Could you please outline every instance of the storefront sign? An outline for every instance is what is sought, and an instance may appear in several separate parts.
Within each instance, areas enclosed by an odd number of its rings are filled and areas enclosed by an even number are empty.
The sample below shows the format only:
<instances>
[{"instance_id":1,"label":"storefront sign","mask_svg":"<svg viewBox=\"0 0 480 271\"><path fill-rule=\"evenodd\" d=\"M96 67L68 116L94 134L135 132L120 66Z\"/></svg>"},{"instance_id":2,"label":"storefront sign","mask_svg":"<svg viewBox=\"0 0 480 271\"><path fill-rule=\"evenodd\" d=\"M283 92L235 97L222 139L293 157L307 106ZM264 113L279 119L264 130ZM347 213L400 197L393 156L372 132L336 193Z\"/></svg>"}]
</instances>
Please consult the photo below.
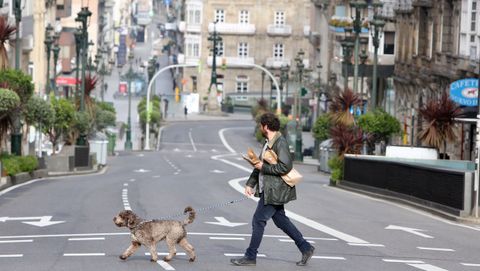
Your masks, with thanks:
<instances>
[{"instance_id":1,"label":"storefront sign","mask_svg":"<svg viewBox=\"0 0 480 271\"><path fill-rule=\"evenodd\" d=\"M450 98L455 102L461 105L466 106L478 106L478 79L472 78L467 78L469 79L464 79L453 82L450 86Z\"/></svg>"}]
</instances>

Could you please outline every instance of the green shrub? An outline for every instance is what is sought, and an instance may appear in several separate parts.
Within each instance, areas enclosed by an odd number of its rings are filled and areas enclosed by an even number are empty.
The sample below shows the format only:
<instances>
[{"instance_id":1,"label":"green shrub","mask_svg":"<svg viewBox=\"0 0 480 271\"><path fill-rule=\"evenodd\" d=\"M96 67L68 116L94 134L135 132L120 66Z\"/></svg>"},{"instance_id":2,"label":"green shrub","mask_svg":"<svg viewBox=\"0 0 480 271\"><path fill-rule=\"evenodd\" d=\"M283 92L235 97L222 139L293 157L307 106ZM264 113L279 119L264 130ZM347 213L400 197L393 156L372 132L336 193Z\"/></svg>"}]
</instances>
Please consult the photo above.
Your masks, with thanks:
<instances>
[{"instance_id":1,"label":"green shrub","mask_svg":"<svg viewBox=\"0 0 480 271\"><path fill-rule=\"evenodd\" d=\"M18 156L6 155L2 154L1 158L2 160L3 168L7 175L12 176L22 172L28 172L28 173L32 172L36 169L38 168L38 161L36 157L31 155L27 156Z\"/></svg>"},{"instance_id":2,"label":"green shrub","mask_svg":"<svg viewBox=\"0 0 480 271\"><path fill-rule=\"evenodd\" d=\"M336 182L343 179L343 158L342 160L339 156L335 156L331 158L330 158L328 162L328 166L330 167L331 171L331 179Z\"/></svg>"},{"instance_id":3,"label":"green shrub","mask_svg":"<svg viewBox=\"0 0 480 271\"><path fill-rule=\"evenodd\" d=\"M319 116L315 122L315 123L312 130L314 138L320 141L324 141L330 137L330 129L332 125L331 119L329 114L324 114L320 116Z\"/></svg>"},{"instance_id":4,"label":"green shrub","mask_svg":"<svg viewBox=\"0 0 480 271\"><path fill-rule=\"evenodd\" d=\"M12 176L17 174L21 172L20 164L19 163L15 157L9 157L11 158L6 158L2 160L2 165L6 175Z\"/></svg>"},{"instance_id":5,"label":"green shrub","mask_svg":"<svg viewBox=\"0 0 480 271\"><path fill-rule=\"evenodd\" d=\"M19 163L21 172L32 172L38 168L38 161L36 157L34 156L29 155L27 156L16 157Z\"/></svg>"}]
</instances>

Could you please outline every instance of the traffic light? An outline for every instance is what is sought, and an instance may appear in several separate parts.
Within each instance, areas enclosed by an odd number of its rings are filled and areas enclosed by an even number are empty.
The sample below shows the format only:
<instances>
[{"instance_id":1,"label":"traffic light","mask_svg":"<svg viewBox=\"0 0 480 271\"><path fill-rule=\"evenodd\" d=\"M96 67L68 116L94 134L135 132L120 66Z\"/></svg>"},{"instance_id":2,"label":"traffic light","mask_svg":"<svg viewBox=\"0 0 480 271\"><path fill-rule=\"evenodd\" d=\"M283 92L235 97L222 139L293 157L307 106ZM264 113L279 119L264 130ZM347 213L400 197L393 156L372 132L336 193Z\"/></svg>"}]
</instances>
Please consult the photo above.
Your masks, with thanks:
<instances>
[{"instance_id":1,"label":"traffic light","mask_svg":"<svg viewBox=\"0 0 480 271\"><path fill-rule=\"evenodd\" d=\"M175 102L177 102L177 104L180 100L180 90L177 86L175 89Z\"/></svg>"},{"instance_id":2,"label":"traffic light","mask_svg":"<svg viewBox=\"0 0 480 271\"><path fill-rule=\"evenodd\" d=\"M226 70L227 66L227 61L226 57L223 57L222 59L222 63L221 68L222 70Z\"/></svg>"},{"instance_id":3,"label":"traffic light","mask_svg":"<svg viewBox=\"0 0 480 271\"><path fill-rule=\"evenodd\" d=\"M302 97L306 95L308 91L305 87L302 87L301 90L301 95Z\"/></svg>"}]
</instances>

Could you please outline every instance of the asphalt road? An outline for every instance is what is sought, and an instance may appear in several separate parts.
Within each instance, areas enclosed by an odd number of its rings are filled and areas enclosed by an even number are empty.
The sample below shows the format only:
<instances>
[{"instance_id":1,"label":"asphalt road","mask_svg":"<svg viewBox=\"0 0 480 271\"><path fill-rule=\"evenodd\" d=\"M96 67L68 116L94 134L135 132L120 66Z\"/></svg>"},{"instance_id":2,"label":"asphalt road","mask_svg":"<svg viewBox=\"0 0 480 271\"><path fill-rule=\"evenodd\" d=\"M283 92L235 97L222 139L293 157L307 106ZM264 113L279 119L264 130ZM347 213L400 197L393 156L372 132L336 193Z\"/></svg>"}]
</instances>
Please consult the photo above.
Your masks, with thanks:
<instances>
[{"instance_id":1,"label":"asphalt road","mask_svg":"<svg viewBox=\"0 0 480 271\"><path fill-rule=\"evenodd\" d=\"M328 186L328 176L318 173L314 166L294 165L306 177L297 190L298 200L285 205L290 217L306 237L316 248L315 255L306 267L296 267L295 262L300 259L300 253L292 242L270 222L267 226L256 267L237 267L230 264L230 257L242 255L249 242L251 229L250 221L257 202L249 199L230 204L224 203L242 199L243 186L251 167L239 156L249 145L259 151L260 145L253 140L253 123L249 121L183 121L170 123L164 128L160 151L123 153L116 157L110 157L108 169L101 174L40 180L0 192L0 270L257 270L399 270L425 270L430 271L453 270L480 270L478 252L480 248L479 227L452 223L406 207L375 199ZM189 242L196 248L197 261L190 263L180 247L177 256L170 262L150 263L147 249L141 247L127 262L117 258L130 244L129 232L124 228L117 228L112 221L113 216L125 209L131 209L143 218L151 219L178 215L189 204L199 212L193 224L187 226ZM158 244L158 253L163 254L168 251L164 242ZM173 219L184 219L180 216Z\"/></svg>"}]
</instances>

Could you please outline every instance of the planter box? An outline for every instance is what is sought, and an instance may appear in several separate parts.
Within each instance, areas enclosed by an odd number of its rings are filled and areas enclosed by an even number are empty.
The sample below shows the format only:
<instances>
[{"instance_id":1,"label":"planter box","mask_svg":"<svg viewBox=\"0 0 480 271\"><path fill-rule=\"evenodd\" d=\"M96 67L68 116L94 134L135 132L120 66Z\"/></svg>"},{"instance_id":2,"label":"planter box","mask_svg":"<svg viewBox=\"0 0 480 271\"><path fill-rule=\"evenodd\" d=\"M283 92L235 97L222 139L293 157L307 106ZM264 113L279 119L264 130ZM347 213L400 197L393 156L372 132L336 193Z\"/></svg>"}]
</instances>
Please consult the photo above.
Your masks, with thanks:
<instances>
[{"instance_id":1,"label":"planter box","mask_svg":"<svg viewBox=\"0 0 480 271\"><path fill-rule=\"evenodd\" d=\"M37 179L46 177L47 175L47 170L45 169L39 169L34 171L30 174L33 179Z\"/></svg>"},{"instance_id":2,"label":"planter box","mask_svg":"<svg viewBox=\"0 0 480 271\"><path fill-rule=\"evenodd\" d=\"M28 181L32 179L31 178L30 173L24 172L20 173L19 173L13 176L11 176L12 184L15 185L23 183Z\"/></svg>"}]
</instances>

